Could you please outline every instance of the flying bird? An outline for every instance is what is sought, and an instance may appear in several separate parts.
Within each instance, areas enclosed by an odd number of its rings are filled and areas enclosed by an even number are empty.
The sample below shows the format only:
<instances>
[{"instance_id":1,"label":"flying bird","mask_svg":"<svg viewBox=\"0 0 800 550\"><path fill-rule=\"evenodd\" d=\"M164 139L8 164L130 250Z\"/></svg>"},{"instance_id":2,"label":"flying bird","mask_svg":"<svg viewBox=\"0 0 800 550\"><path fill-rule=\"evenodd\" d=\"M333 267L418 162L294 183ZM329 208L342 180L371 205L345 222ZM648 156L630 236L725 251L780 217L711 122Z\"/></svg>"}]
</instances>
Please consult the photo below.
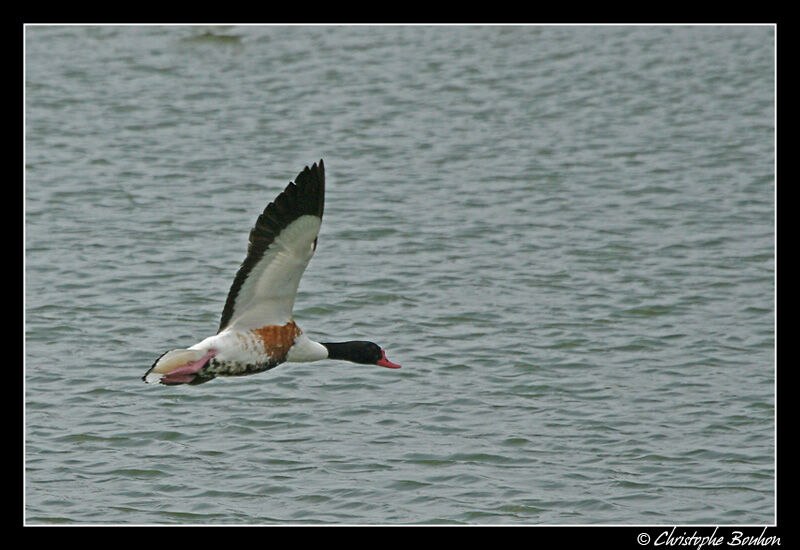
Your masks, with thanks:
<instances>
[{"instance_id":1,"label":"flying bird","mask_svg":"<svg viewBox=\"0 0 800 550\"><path fill-rule=\"evenodd\" d=\"M386 351L376 344L366 341L351 341L334 343L319 343L309 338L294 321L292 311L300 279L317 247L324 206L325 182L324 164L322 160L310 167L306 166L275 200L266 206L250 233L247 256L239 268L228 294L217 333L188 348L168 351L160 356L142 378L146 383L170 385L205 383L219 376L245 376L269 370L284 362L305 362L334 359L381 366L395 369L401 367L386 358Z\"/></svg>"}]
</instances>

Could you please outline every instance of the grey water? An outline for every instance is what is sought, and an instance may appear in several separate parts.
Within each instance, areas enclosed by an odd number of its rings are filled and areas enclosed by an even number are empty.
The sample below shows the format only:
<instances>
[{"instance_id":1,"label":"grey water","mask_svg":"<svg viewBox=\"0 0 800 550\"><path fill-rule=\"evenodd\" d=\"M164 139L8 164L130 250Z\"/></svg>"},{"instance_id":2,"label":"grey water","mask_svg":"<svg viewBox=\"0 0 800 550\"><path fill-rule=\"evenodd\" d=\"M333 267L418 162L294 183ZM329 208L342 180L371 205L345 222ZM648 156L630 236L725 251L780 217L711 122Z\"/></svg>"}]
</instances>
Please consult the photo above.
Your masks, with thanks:
<instances>
[{"instance_id":1,"label":"grey water","mask_svg":"<svg viewBox=\"0 0 800 550\"><path fill-rule=\"evenodd\" d=\"M772 26L29 26L25 28L24 337L24 513L27 524L765 524L775 520L775 32ZM281 366L269 372L194 386L147 386L140 377L164 350L191 345L215 332L229 286L246 253L248 233L259 213L299 171L323 157L327 175L326 209L317 252L303 278L295 307L295 321L317 341L368 339L382 345L401 371L332 361Z\"/></svg>"}]
</instances>

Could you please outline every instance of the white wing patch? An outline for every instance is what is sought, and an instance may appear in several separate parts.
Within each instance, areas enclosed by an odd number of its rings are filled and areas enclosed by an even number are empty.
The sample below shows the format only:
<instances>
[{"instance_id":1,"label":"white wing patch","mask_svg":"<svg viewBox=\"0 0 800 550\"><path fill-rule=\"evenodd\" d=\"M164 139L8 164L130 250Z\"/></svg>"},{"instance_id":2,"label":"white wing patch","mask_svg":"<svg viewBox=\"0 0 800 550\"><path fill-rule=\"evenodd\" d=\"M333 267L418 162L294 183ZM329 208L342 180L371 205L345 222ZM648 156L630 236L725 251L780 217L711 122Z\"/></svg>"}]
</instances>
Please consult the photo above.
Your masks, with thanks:
<instances>
[{"instance_id":1,"label":"white wing patch","mask_svg":"<svg viewBox=\"0 0 800 550\"><path fill-rule=\"evenodd\" d=\"M287 225L273 241L260 259L253 268L242 285L236 298L234 310L228 326L236 330L243 330L272 325L283 325L291 319L294 302L301 277L314 252L314 242L318 235L322 219L313 215L303 215Z\"/></svg>"}]
</instances>

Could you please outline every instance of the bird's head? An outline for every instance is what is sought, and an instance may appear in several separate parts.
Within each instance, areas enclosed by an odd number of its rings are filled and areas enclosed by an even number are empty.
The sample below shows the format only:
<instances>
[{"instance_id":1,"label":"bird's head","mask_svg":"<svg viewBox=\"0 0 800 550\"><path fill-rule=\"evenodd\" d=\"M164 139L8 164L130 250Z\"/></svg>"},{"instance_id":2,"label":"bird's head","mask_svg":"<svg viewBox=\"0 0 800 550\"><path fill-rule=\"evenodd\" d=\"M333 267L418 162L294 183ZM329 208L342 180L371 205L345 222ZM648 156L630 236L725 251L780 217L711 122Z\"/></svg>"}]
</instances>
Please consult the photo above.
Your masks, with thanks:
<instances>
[{"instance_id":1,"label":"bird's head","mask_svg":"<svg viewBox=\"0 0 800 550\"><path fill-rule=\"evenodd\" d=\"M394 369L401 368L401 366L390 361L386 357L386 352L379 346L373 342L365 341L350 341L339 343L322 343L328 350L328 355L330 359L339 359L361 364L372 364Z\"/></svg>"}]
</instances>

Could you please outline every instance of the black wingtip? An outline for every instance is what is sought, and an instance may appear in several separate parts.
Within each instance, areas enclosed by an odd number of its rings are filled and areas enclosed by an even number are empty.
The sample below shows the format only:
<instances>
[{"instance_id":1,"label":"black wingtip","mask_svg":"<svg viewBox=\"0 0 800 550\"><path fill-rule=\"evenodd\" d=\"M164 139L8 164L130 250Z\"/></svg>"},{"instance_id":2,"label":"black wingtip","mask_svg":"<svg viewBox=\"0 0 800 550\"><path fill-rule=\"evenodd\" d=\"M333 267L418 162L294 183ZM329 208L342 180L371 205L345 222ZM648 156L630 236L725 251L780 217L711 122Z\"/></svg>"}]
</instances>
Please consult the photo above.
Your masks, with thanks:
<instances>
[{"instance_id":1,"label":"black wingtip","mask_svg":"<svg viewBox=\"0 0 800 550\"><path fill-rule=\"evenodd\" d=\"M306 166L297 176L293 182L299 189L299 194L302 201L306 204L304 213L315 215L322 217L324 208L325 174L324 163L322 159L317 163L315 163L310 167Z\"/></svg>"}]
</instances>

